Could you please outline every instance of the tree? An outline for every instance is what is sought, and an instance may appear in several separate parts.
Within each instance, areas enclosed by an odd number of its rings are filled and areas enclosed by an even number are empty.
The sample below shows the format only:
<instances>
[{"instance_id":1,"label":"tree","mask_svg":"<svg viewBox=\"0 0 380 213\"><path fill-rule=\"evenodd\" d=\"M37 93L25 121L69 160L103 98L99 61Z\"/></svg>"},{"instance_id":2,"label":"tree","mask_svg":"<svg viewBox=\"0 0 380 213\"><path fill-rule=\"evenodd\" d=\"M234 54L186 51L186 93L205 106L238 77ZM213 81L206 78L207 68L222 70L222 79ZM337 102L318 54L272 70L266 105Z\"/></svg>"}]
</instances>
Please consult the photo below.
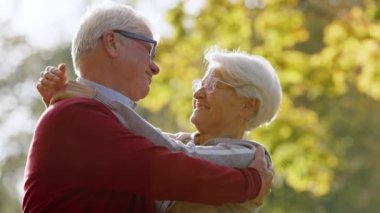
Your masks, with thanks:
<instances>
[{"instance_id":1,"label":"tree","mask_svg":"<svg viewBox=\"0 0 380 213\"><path fill-rule=\"evenodd\" d=\"M172 37L163 39L160 45L158 57L162 71L152 88L152 96L143 102L143 106L151 110L156 118L163 111L173 117L169 119L157 119L157 126L165 126L165 121L176 120L168 129L193 130L187 121L191 111L189 84L193 78L202 76L203 68L202 54L205 48L215 44L228 49L239 48L250 53L262 55L270 60L277 70L280 77L284 93L282 109L276 121L269 126L255 130L246 136L264 143L270 150L273 156L277 172L274 194L265 207L265 212L325 212L331 209L335 212L366 211L375 211L379 185L375 180L378 174L375 157L378 152L376 145L377 137L376 130L379 118L377 110L379 90L379 24L375 21L379 14L375 1L358 1L344 2L326 7L322 3L315 1L279 0L265 1L266 5L262 7L264 1L225 1L207 0L197 15L186 12L186 1L181 1L168 14L168 19L172 24L175 33ZM349 184L353 180L357 182L365 180L365 186ZM367 187L373 189L368 193ZM371 105L364 109L362 106Z\"/></svg>"}]
</instances>

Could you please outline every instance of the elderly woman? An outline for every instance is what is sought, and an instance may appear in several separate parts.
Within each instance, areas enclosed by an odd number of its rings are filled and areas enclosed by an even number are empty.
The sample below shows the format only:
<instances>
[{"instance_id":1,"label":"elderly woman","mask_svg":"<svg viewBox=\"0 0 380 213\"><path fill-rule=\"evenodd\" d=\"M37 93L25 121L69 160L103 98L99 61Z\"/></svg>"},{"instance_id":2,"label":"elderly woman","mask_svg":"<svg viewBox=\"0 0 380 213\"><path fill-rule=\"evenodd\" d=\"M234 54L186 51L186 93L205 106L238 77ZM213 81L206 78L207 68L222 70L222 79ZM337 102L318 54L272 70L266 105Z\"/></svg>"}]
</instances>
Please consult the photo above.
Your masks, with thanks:
<instances>
[{"instance_id":1,"label":"elderly woman","mask_svg":"<svg viewBox=\"0 0 380 213\"><path fill-rule=\"evenodd\" d=\"M222 165L234 167L247 167L252 160L258 143L243 139L244 133L254 129L261 125L270 123L275 117L279 110L282 94L278 76L269 62L262 57L248 54L239 51L229 52L214 48L206 52L205 58L208 63L207 70L202 80L194 80L193 85L193 112L190 119L198 131L193 134L173 134L163 133L142 119L132 110L116 102L112 102L94 90L82 85L71 82L64 90L56 92L64 88L65 76L63 70L50 67L46 69L37 87L46 103L63 98L78 96L96 98L109 106L124 126L137 134L143 135L155 143L166 146L173 151L181 151L193 156L197 156ZM176 201L159 201L157 205L158 212L257 212L257 205L252 200L242 204L232 203L216 206ZM270 167L271 165L269 154L267 158Z\"/></svg>"}]
</instances>

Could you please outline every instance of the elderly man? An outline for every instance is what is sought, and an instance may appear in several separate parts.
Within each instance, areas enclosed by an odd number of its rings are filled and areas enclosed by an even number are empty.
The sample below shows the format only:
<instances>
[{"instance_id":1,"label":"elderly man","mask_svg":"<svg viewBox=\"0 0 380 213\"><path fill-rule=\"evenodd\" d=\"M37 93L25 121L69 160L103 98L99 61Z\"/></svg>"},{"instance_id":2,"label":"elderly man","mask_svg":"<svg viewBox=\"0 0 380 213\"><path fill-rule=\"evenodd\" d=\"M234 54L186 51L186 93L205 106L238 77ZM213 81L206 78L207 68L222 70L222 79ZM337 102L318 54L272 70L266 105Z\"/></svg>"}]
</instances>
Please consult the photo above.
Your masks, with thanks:
<instances>
[{"instance_id":1,"label":"elderly man","mask_svg":"<svg viewBox=\"0 0 380 213\"><path fill-rule=\"evenodd\" d=\"M192 158L182 153L174 153L162 146L155 145L146 138L135 134L124 127L106 105L93 99L74 98L61 101L48 108L41 117L38 123L29 152L25 175L25 194L23 205L23 212L155 212L154 200L174 200L196 202L216 205L227 202L240 202L257 197L259 203L268 191L273 177L273 171L266 166L263 150L259 148L251 167L246 169L235 169L222 167L200 159ZM135 102L147 96L153 75L159 74L159 68L153 61L157 42L152 39L152 33L146 21L130 7L115 4L95 8L85 15L73 39L72 46L72 55L79 82L94 88L109 99L133 108Z\"/></svg>"}]
</instances>

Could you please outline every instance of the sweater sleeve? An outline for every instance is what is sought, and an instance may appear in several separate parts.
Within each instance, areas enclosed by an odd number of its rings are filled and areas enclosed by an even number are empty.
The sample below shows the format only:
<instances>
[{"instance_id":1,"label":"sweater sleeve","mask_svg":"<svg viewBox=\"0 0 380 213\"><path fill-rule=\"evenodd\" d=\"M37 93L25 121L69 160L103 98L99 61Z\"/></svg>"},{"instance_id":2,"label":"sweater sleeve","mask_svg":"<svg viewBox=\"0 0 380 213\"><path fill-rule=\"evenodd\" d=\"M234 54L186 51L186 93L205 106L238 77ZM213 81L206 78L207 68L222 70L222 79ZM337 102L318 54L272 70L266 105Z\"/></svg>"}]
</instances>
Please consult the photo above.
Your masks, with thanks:
<instances>
[{"instance_id":1,"label":"sweater sleeve","mask_svg":"<svg viewBox=\"0 0 380 213\"><path fill-rule=\"evenodd\" d=\"M234 139L218 139L210 141L204 146L198 146L193 143L189 143L185 144L169 136L153 126L136 113L131 109L117 102L112 102L106 97L98 94L97 98L109 107L123 126L136 134L145 137L155 144L167 147L170 151L182 152L190 156L207 160L220 165L231 167L247 168L253 159L258 143L244 140ZM269 153L266 150L266 157L268 164L271 164Z\"/></svg>"},{"instance_id":2,"label":"sweater sleeve","mask_svg":"<svg viewBox=\"0 0 380 213\"><path fill-rule=\"evenodd\" d=\"M196 202L216 205L227 202L241 202L256 197L261 187L261 180L257 170L251 168L243 169L225 168L200 159L193 158L179 152L174 153L162 146L158 146L152 143L144 137L136 135L121 125L109 109L98 101L80 98L63 100L51 106L39 122L35 133L34 146L36 150L33 155L34 162L43 162L43 171L52 174L52 178L61 181L57 184L70 184L75 182L78 186L97 190L101 189L124 192L131 192L149 197L158 200L174 200ZM65 174L64 177L55 177L53 174ZM33 171L35 165L31 164L28 170Z\"/></svg>"}]
</instances>

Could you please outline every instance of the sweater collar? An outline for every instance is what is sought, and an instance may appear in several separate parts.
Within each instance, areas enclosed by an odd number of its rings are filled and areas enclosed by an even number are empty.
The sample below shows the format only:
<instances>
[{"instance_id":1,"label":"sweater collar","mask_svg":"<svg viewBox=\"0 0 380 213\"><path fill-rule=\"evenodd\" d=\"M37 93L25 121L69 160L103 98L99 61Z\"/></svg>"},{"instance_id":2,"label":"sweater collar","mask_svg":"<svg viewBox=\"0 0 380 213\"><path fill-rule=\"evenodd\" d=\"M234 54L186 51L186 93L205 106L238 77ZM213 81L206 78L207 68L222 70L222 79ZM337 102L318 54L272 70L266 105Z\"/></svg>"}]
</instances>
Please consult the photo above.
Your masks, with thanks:
<instances>
[{"instance_id":1,"label":"sweater collar","mask_svg":"<svg viewBox=\"0 0 380 213\"><path fill-rule=\"evenodd\" d=\"M85 79L81 77L77 77L77 82L95 89L97 89L95 90L108 98L112 101L116 101L133 109L135 109L137 104L129 98L126 96L110 88L104 86L95 82Z\"/></svg>"}]
</instances>

